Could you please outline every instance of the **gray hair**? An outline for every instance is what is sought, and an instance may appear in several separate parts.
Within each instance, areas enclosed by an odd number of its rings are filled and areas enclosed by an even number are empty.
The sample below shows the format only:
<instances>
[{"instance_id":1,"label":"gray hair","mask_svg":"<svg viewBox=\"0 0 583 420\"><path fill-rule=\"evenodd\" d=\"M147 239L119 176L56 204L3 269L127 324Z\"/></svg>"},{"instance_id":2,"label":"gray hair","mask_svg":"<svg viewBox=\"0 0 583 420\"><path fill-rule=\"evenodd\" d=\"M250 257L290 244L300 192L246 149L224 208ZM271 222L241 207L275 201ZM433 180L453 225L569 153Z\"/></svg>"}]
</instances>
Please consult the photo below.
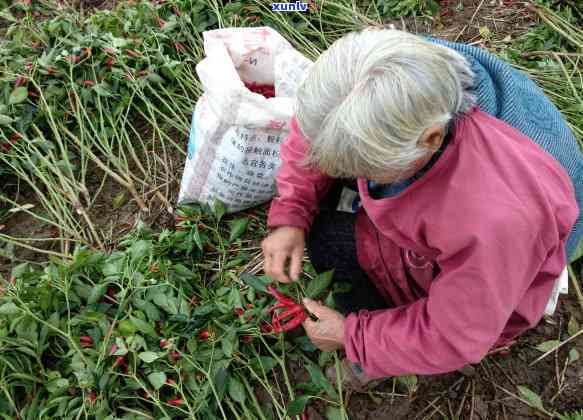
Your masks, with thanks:
<instances>
[{"instance_id":1,"label":"gray hair","mask_svg":"<svg viewBox=\"0 0 583 420\"><path fill-rule=\"evenodd\" d=\"M452 49L432 43L418 36L397 30L370 27L358 32L350 33L335 42L318 59L297 91L296 116L299 128L307 139L310 147L305 163L333 177L373 177L390 171L401 173L411 169L414 162L427 156L430 151L417 143L424 131L437 124L445 125L457 114L468 112L476 101L471 92L474 76L469 64L463 56Z\"/></svg>"}]
</instances>

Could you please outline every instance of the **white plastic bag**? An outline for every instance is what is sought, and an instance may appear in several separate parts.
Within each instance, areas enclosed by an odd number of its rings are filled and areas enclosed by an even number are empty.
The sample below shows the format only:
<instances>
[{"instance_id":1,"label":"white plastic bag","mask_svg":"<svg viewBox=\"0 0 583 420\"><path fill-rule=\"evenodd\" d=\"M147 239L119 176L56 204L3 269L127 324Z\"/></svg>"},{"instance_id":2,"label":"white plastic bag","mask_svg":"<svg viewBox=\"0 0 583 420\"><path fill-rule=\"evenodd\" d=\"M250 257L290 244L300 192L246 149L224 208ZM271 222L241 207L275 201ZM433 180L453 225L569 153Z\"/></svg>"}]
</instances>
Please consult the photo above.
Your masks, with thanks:
<instances>
[{"instance_id":1,"label":"white plastic bag","mask_svg":"<svg viewBox=\"0 0 583 420\"><path fill-rule=\"evenodd\" d=\"M203 32L205 57L196 67L204 92L197 102L193 115L186 162L178 199L178 203L199 202L211 204L217 199L223 202L230 212L239 211L269 201L275 193L275 176L280 164L279 150L281 143L288 134L295 101L296 90L313 63L295 50L280 34L268 27L255 28L229 28ZM246 88L244 82L275 85L275 97L269 99Z\"/></svg>"}]
</instances>

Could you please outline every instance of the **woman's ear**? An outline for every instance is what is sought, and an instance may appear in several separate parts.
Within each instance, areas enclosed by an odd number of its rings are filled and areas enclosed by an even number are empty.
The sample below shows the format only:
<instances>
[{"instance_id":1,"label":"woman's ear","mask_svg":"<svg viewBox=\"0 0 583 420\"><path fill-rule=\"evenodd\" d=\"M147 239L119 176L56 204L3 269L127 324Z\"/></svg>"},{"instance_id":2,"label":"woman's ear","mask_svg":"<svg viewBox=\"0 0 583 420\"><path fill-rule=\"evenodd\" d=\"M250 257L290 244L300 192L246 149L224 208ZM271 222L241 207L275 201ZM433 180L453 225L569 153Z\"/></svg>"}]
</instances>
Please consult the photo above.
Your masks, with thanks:
<instances>
[{"instance_id":1,"label":"woman's ear","mask_svg":"<svg viewBox=\"0 0 583 420\"><path fill-rule=\"evenodd\" d=\"M418 142L419 146L423 147L432 151L433 152L437 152L441 146L445 136L445 126L441 125L436 125L429 128L425 131L421 137Z\"/></svg>"}]
</instances>

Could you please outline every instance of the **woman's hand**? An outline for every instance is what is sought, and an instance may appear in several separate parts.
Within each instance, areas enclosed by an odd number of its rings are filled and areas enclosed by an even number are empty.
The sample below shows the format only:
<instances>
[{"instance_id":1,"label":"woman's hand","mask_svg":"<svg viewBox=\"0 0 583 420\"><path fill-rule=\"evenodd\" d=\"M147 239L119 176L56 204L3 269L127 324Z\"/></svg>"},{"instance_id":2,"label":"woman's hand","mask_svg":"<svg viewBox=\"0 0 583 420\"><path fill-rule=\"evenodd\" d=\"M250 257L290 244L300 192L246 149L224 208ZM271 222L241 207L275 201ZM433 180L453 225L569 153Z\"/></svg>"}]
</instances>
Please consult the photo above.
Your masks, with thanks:
<instances>
[{"instance_id":1,"label":"woman's hand","mask_svg":"<svg viewBox=\"0 0 583 420\"><path fill-rule=\"evenodd\" d=\"M344 347L344 332L345 316L336 311L310 299L306 298L303 301L304 306L309 312L317 317L319 321L312 321L309 317L303 324L309 338L316 347L322 351L333 351Z\"/></svg>"},{"instance_id":2,"label":"woman's hand","mask_svg":"<svg viewBox=\"0 0 583 420\"><path fill-rule=\"evenodd\" d=\"M286 226L275 229L263 242L262 246L264 257L264 270L267 275L277 281L285 283L297 280L302 270L302 262L304 254L305 240L305 234L303 229L295 227ZM289 259L289 276L287 275L285 269Z\"/></svg>"}]
</instances>

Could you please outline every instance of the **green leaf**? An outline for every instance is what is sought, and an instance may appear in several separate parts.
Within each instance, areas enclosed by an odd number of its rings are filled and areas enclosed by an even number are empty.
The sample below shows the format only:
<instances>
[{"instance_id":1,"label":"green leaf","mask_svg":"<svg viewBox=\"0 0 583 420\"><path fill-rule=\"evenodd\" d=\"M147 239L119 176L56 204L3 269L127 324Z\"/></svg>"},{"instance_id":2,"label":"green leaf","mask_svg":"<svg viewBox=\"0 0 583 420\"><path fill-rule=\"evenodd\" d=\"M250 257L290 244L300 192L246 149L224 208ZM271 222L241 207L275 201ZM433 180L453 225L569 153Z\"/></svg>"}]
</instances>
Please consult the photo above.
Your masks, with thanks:
<instances>
[{"instance_id":1,"label":"green leaf","mask_svg":"<svg viewBox=\"0 0 583 420\"><path fill-rule=\"evenodd\" d=\"M397 382L401 384L406 388L409 393L413 393L416 391L417 387L418 379L416 375L403 375L405 376L401 376L397 377Z\"/></svg>"},{"instance_id":2,"label":"green leaf","mask_svg":"<svg viewBox=\"0 0 583 420\"><path fill-rule=\"evenodd\" d=\"M16 22L17 20L8 9L3 9L5 10L0 11L0 18L13 22Z\"/></svg>"},{"instance_id":3,"label":"green leaf","mask_svg":"<svg viewBox=\"0 0 583 420\"><path fill-rule=\"evenodd\" d=\"M267 283L261 280L257 277L250 274L245 273L241 275L240 279L245 283L254 289L260 292L267 293L267 286L266 288Z\"/></svg>"},{"instance_id":4,"label":"green leaf","mask_svg":"<svg viewBox=\"0 0 583 420\"><path fill-rule=\"evenodd\" d=\"M151 363L159 358L159 354L154 352L142 352L138 354L138 356L139 358L146 363Z\"/></svg>"},{"instance_id":5,"label":"green leaf","mask_svg":"<svg viewBox=\"0 0 583 420\"><path fill-rule=\"evenodd\" d=\"M167 377L165 373L163 372L155 372L148 375L148 379L152 385L156 390L158 390L166 383Z\"/></svg>"},{"instance_id":6,"label":"green leaf","mask_svg":"<svg viewBox=\"0 0 583 420\"><path fill-rule=\"evenodd\" d=\"M213 209L213 213L218 221L220 221L226 212L226 209L224 203L219 200L215 200L214 206Z\"/></svg>"},{"instance_id":7,"label":"green leaf","mask_svg":"<svg viewBox=\"0 0 583 420\"><path fill-rule=\"evenodd\" d=\"M196 225L192 231L193 238L195 243L201 252L202 250L203 252L203 245L198 227L198 225Z\"/></svg>"},{"instance_id":8,"label":"green leaf","mask_svg":"<svg viewBox=\"0 0 583 420\"><path fill-rule=\"evenodd\" d=\"M88 297L87 301L88 305L95 304L103 297L106 292L108 287L108 286L107 282L103 284L98 284L93 287Z\"/></svg>"},{"instance_id":9,"label":"green leaf","mask_svg":"<svg viewBox=\"0 0 583 420\"><path fill-rule=\"evenodd\" d=\"M219 397L219 400L221 400L226 390L227 381L228 377L226 368L220 367L217 371L214 378L214 382L216 391Z\"/></svg>"},{"instance_id":10,"label":"green leaf","mask_svg":"<svg viewBox=\"0 0 583 420\"><path fill-rule=\"evenodd\" d=\"M308 402L311 398L311 396L305 395L298 397L289 403L287 410L287 415L290 416L295 416L300 414L304 411L306 406Z\"/></svg>"},{"instance_id":11,"label":"green leaf","mask_svg":"<svg viewBox=\"0 0 583 420\"><path fill-rule=\"evenodd\" d=\"M121 336L128 336L134 334L137 330L137 328L134 323L130 320L125 320L119 321L117 328L118 331Z\"/></svg>"},{"instance_id":12,"label":"green leaf","mask_svg":"<svg viewBox=\"0 0 583 420\"><path fill-rule=\"evenodd\" d=\"M28 95L28 90L26 87L22 86L14 89L10 95L9 100L9 104L14 105L14 104L18 104L23 102L27 99Z\"/></svg>"},{"instance_id":13,"label":"green leaf","mask_svg":"<svg viewBox=\"0 0 583 420\"><path fill-rule=\"evenodd\" d=\"M143 333L155 338L158 336L153 326L152 326L147 322L133 316L130 316L131 321L136 328L138 330L142 332Z\"/></svg>"},{"instance_id":14,"label":"green leaf","mask_svg":"<svg viewBox=\"0 0 583 420\"><path fill-rule=\"evenodd\" d=\"M222 348L224 353L226 357L231 358L236 348L237 343L238 344L236 331L234 329L230 329L222 339Z\"/></svg>"},{"instance_id":15,"label":"green leaf","mask_svg":"<svg viewBox=\"0 0 583 420\"><path fill-rule=\"evenodd\" d=\"M327 420L342 420L345 418L344 417L340 408L331 406L327 406L326 409L325 415Z\"/></svg>"},{"instance_id":16,"label":"green leaf","mask_svg":"<svg viewBox=\"0 0 583 420\"><path fill-rule=\"evenodd\" d=\"M238 402L242 404L245 402L246 396L244 387L240 381L234 377L230 377L228 382L228 391L229 395L233 400Z\"/></svg>"},{"instance_id":17,"label":"green leaf","mask_svg":"<svg viewBox=\"0 0 583 420\"><path fill-rule=\"evenodd\" d=\"M574 253L574 254L570 259L570 261L571 263L583 257L583 239L579 244ZM583 103L581 106L583 107ZM582 111L579 112L583 112L583 110Z\"/></svg>"},{"instance_id":18,"label":"green leaf","mask_svg":"<svg viewBox=\"0 0 583 420\"><path fill-rule=\"evenodd\" d=\"M231 222L231 228L230 233L229 240L230 244L242 236L246 230L249 223L249 218L239 218Z\"/></svg>"},{"instance_id":19,"label":"green leaf","mask_svg":"<svg viewBox=\"0 0 583 420\"><path fill-rule=\"evenodd\" d=\"M314 279L309 282L306 288L306 296L312 299L318 298L330 285L332 281L334 271L332 270L324 273L320 274Z\"/></svg>"},{"instance_id":20,"label":"green leaf","mask_svg":"<svg viewBox=\"0 0 583 420\"><path fill-rule=\"evenodd\" d=\"M150 255L152 251L152 240L138 240L130 247L129 252L133 259L137 259L144 258Z\"/></svg>"},{"instance_id":21,"label":"green leaf","mask_svg":"<svg viewBox=\"0 0 583 420\"><path fill-rule=\"evenodd\" d=\"M46 388L49 393L53 394L60 393L66 390L69 386L69 382L67 379L63 378L58 378L52 380L47 383Z\"/></svg>"},{"instance_id":22,"label":"green leaf","mask_svg":"<svg viewBox=\"0 0 583 420\"><path fill-rule=\"evenodd\" d=\"M567 331L570 337L571 336L572 336L579 332L580 328L579 324L576 318L572 315L568 323L567 327Z\"/></svg>"},{"instance_id":23,"label":"green leaf","mask_svg":"<svg viewBox=\"0 0 583 420\"><path fill-rule=\"evenodd\" d=\"M306 368L308 371L313 382L326 392L330 397L334 399L338 399L338 395L336 391L330 382L323 373L317 365L311 362L307 362Z\"/></svg>"},{"instance_id":24,"label":"green leaf","mask_svg":"<svg viewBox=\"0 0 583 420\"><path fill-rule=\"evenodd\" d=\"M233 2L226 4L223 8L223 12L225 13L234 14L239 13L242 9L244 5L242 2Z\"/></svg>"},{"instance_id":25,"label":"green leaf","mask_svg":"<svg viewBox=\"0 0 583 420\"><path fill-rule=\"evenodd\" d=\"M19 309L16 304L12 302L8 302L0 306L0 315L13 315L18 314L20 310Z\"/></svg>"},{"instance_id":26,"label":"green leaf","mask_svg":"<svg viewBox=\"0 0 583 420\"><path fill-rule=\"evenodd\" d=\"M277 360L274 358L266 356L258 356L250 362L250 367L261 377L263 373L267 374L277 366L278 364Z\"/></svg>"},{"instance_id":27,"label":"green leaf","mask_svg":"<svg viewBox=\"0 0 583 420\"><path fill-rule=\"evenodd\" d=\"M146 78L147 80L155 84L159 84L163 83L163 79L157 74L155 73L151 73L146 76Z\"/></svg>"},{"instance_id":28,"label":"green leaf","mask_svg":"<svg viewBox=\"0 0 583 420\"><path fill-rule=\"evenodd\" d=\"M14 121L14 119L8 116L0 114L0 125L4 125L2 126L8 125Z\"/></svg>"},{"instance_id":29,"label":"green leaf","mask_svg":"<svg viewBox=\"0 0 583 420\"><path fill-rule=\"evenodd\" d=\"M160 320L160 312L156 306L151 302L139 299L134 299L134 303L137 308L143 311L146 315L149 321L156 321Z\"/></svg>"},{"instance_id":30,"label":"green leaf","mask_svg":"<svg viewBox=\"0 0 583 420\"><path fill-rule=\"evenodd\" d=\"M96 92L98 96L103 97L109 97L114 96L112 92L108 89L104 83L97 83L99 84L94 85L92 89Z\"/></svg>"},{"instance_id":31,"label":"green leaf","mask_svg":"<svg viewBox=\"0 0 583 420\"><path fill-rule=\"evenodd\" d=\"M573 348L569 351L568 356L569 363L572 363L578 360L580 357L578 350L575 348Z\"/></svg>"},{"instance_id":32,"label":"green leaf","mask_svg":"<svg viewBox=\"0 0 583 420\"><path fill-rule=\"evenodd\" d=\"M192 315L194 317L203 317L210 314L216 309L216 305L212 303L208 304L202 305L193 310Z\"/></svg>"},{"instance_id":33,"label":"green leaf","mask_svg":"<svg viewBox=\"0 0 583 420\"><path fill-rule=\"evenodd\" d=\"M535 393L527 387L525 386L519 386L521 385L517 386L519 392L522 398L523 398L533 407L544 410L543 404L541 398Z\"/></svg>"},{"instance_id":34,"label":"green leaf","mask_svg":"<svg viewBox=\"0 0 583 420\"><path fill-rule=\"evenodd\" d=\"M556 340L550 340L537 345L535 348L539 351L543 353L550 351L560 345L560 341Z\"/></svg>"},{"instance_id":35,"label":"green leaf","mask_svg":"<svg viewBox=\"0 0 583 420\"><path fill-rule=\"evenodd\" d=\"M178 314L178 301L173 295L169 295L162 293L157 293L153 299L154 303L168 313L172 315Z\"/></svg>"}]
</instances>

